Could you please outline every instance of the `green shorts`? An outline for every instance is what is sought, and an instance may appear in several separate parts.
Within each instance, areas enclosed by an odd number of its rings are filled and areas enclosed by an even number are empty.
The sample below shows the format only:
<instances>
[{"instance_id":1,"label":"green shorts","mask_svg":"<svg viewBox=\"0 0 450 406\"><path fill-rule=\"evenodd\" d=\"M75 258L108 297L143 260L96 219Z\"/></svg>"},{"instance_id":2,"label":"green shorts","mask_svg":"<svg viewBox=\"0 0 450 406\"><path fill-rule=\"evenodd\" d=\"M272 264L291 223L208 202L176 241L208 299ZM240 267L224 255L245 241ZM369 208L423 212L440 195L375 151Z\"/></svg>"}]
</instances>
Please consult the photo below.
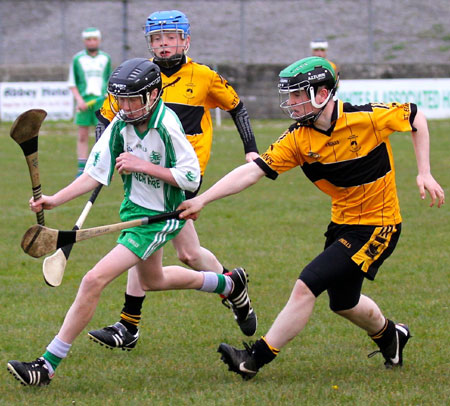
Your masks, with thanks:
<instances>
[{"instance_id":1,"label":"green shorts","mask_svg":"<svg viewBox=\"0 0 450 406\"><path fill-rule=\"evenodd\" d=\"M152 224L143 225L122 230L117 242L126 247L141 259L145 260L179 233L185 224L185 220L170 219L168 220ZM129 221L143 218L143 217L161 214L161 212L154 211L144 208L133 203L126 198L122 204L120 210L120 217L122 221Z\"/></svg>"},{"instance_id":2,"label":"green shorts","mask_svg":"<svg viewBox=\"0 0 450 406\"><path fill-rule=\"evenodd\" d=\"M98 100L91 106L85 111L78 111L75 116L75 124L81 126L96 126L98 121L97 116L96 118L95 112L102 107L103 99ZM92 100L95 100L99 97L90 95L85 98L85 102L88 102Z\"/></svg>"}]
</instances>

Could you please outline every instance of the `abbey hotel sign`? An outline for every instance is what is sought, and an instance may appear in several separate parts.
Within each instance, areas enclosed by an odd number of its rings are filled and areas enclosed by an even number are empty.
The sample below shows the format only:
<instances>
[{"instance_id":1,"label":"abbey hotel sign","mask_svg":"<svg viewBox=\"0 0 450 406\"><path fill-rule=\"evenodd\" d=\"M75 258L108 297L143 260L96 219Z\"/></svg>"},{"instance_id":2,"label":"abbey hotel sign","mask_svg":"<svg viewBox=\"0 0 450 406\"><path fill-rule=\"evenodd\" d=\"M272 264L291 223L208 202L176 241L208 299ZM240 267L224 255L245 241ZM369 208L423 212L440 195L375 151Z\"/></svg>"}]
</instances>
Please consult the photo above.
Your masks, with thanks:
<instances>
[{"instance_id":1,"label":"abbey hotel sign","mask_svg":"<svg viewBox=\"0 0 450 406\"><path fill-rule=\"evenodd\" d=\"M4 82L0 83L0 119L3 121L14 121L18 115L27 110L35 108L43 109L47 111L47 120L69 120L73 118L74 112L74 102L72 94L68 87L66 82Z\"/></svg>"},{"instance_id":2,"label":"abbey hotel sign","mask_svg":"<svg viewBox=\"0 0 450 406\"><path fill-rule=\"evenodd\" d=\"M338 92L338 97L345 102L349 102L355 105L361 105L370 102L412 102L417 104L419 109L429 118L450 118L450 79L423 79L345 80L340 81ZM71 120L74 115L74 100L66 82L0 82L0 121L14 121L17 116L28 109L37 108L46 110L48 114L47 120ZM273 93L267 94L267 98L273 98L274 105L278 103L277 86L278 78L274 78ZM245 97L251 98L252 94L246 94L245 89L241 89L241 94Z\"/></svg>"}]
</instances>

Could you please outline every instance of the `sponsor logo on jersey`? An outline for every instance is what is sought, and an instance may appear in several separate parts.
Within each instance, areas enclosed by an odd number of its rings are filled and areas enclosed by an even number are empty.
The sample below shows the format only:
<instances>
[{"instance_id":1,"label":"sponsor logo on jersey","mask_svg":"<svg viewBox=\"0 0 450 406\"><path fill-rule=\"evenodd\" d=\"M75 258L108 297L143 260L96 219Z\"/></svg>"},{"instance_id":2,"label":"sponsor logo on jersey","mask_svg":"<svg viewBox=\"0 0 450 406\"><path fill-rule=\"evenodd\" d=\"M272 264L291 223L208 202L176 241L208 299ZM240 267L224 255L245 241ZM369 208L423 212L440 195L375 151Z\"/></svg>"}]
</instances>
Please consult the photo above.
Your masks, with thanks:
<instances>
[{"instance_id":1,"label":"sponsor logo on jersey","mask_svg":"<svg viewBox=\"0 0 450 406\"><path fill-rule=\"evenodd\" d=\"M156 164L154 165L159 165L161 161L162 157L160 153L152 150L152 151L149 158L151 163Z\"/></svg>"},{"instance_id":2,"label":"sponsor logo on jersey","mask_svg":"<svg viewBox=\"0 0 450 406\"><path fill-rule=\"evenodd\" d=\"M147 152L147 148L141 144L139 142L135 147L136 149L140 149L144 152Z\"/></svg>"},{"instance_id":3,"label":"sponsor logo on jersey","mask_svg":"<svg viewBox=\"0 0 450 406\"><path fill-rule=\"evenodd\" d=\"M161 180L152 176L147 175L142 173L133 172L133 175L136 180L141 183L149 185L156 189L160 189L161 187Z\"/></svg>"},{"instance_id":4,"label":"sponsor logo on jersey","mask_svg":"<svg viewBox=\"0 0 450 406\"><path fill-rule=\"evenodd\" d=\"M334 146L339 144L339 143L338 139L337 141L332 141L327 143L326 146Z\"/></svg>"}]
</instances>

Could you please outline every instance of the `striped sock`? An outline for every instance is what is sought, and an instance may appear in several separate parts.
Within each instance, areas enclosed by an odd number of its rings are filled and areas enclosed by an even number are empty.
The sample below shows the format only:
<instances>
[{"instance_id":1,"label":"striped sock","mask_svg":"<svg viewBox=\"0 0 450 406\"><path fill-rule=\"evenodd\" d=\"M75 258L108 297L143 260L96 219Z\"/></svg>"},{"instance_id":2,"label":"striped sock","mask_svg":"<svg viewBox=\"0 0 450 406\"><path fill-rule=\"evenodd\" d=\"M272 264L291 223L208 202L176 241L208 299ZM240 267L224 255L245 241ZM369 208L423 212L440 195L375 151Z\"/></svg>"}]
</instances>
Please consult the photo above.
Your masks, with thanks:
<instances>
[{"instance_id":1,"label":"striped sock","mask_svg":"<svg viewBox=\"0 0 450 406\"><path fill-rule=\"evenodd\" d=\"M269 363L274 360L280 351L280 350L272 346L267 342L265 337L262 335L261 339L257 340L252 347L252 357L254 358L258 368L260 368L264 365Z\"/></svg>"},{"instance_id":2,"label":"striped sock","mask_svg":"<svg viewBox=\"0 0 450 406\"><path fill-rule=\"evenodd\" d=\"M396 330L394 322L388 319L386 319L384 327L378 332L370 336L374 342L378 345L380 349L383 348L383 349L387 347L392 341L395 335Z\"/></svg>"},{"instance_id":3,"label":"striped sock","mask_svg":"<svg viewBox=\"0 0 450 406\"><path fill-rule=\"evenodd\" d=\"M120 323L124 325L131 334L136 334L138 330L139 325L141 318L141 310L142 306L145 296L139 297L129 295L125 293L125 299L124 306L121 312L120 317Z\"/></svg>"},{"instance_id":4,"label":"striped sock","mask_svg":"<svg viewBox=\"0 0 450 406\"><path fill-rule=\"evenodd\" d=\"M224 295L225 297L229 295L233 287L233 283L231 279L228 275L218 274L212 272L207 271L203 272L202 271L204 278L202 287L198 290L206 292L217 293Z\"/></svg>"},{"instance_id":5,"label":"striped sock","mask_svg":"<svg viewBox=\"0 0 450 406\"><path fill-rule=\"evenodd\" d=\"M66 357L71 347L71 344L66 343L61 340L56 336L47 347L46 351L43 356L46 363L49 368L50 373L53 373L60 363L62 359Z\"/></svg>"}]
</instances>

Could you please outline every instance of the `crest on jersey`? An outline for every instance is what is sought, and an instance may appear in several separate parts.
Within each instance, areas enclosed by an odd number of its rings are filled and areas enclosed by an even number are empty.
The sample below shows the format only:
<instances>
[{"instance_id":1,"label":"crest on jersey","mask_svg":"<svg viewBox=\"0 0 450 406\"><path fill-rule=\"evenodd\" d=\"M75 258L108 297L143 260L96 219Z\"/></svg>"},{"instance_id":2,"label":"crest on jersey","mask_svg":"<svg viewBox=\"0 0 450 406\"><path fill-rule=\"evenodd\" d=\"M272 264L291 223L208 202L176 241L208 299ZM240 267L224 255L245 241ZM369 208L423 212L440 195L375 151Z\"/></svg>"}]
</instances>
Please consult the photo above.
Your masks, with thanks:
<instances>
[{"instance_id":1,"label":"crest on jersey","mask_svg":"<svg viewBox=\"0 0 450 406\"><path fill-rule=\"evenodd\" d=\"M192 83L188 83L185 85L186 87L184 94L184 95L187 99L191 99L194 98L194 90L195 84L191 82Z\"/></svg>"}]
</instances>

